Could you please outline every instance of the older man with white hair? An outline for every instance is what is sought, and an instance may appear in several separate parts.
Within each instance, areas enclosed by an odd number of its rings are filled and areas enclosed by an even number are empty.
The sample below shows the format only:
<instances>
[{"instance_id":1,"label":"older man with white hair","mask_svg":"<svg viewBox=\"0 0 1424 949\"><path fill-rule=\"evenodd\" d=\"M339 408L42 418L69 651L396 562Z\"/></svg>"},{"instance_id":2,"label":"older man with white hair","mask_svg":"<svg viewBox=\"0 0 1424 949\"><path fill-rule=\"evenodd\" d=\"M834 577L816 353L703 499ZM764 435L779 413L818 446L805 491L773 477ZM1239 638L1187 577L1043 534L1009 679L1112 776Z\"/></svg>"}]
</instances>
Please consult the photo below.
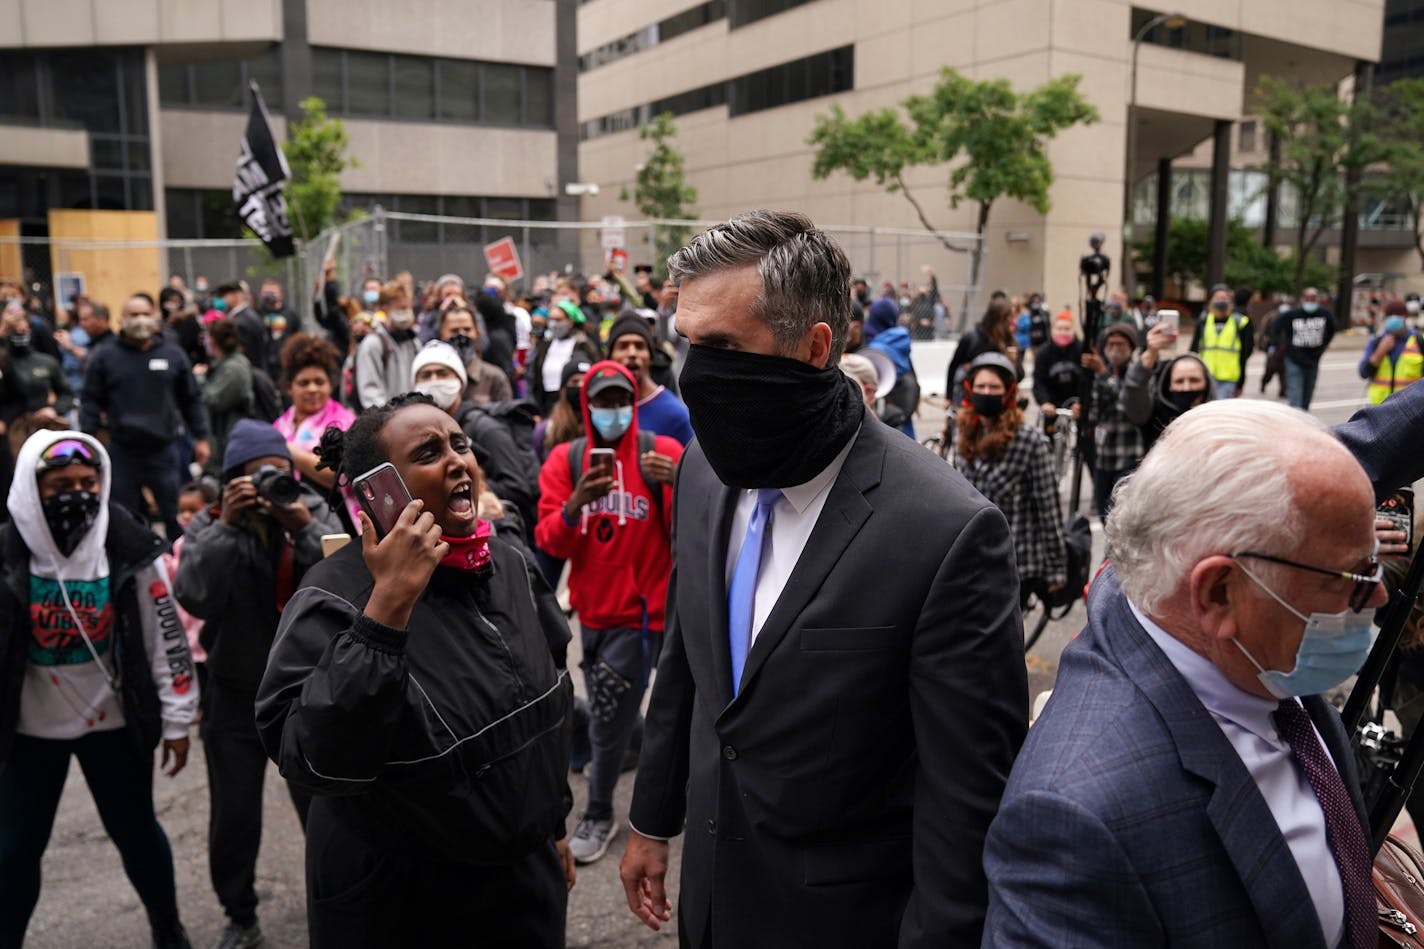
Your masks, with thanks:
<instances>
[{"instance_id":1,"label":"older man with white hair","mask_svg":"<svg viewBox=\"0 0 1424 949\"><path fill-rule=\"evenodd\" d=\"M1132 478L1119 486L1107 526L1110 566L1092 586L1087 630L1064 651L1055 691L1017 761L985 849L990 899L984 946L1195 945L1304 947L1374 946L1378 937L1366 821L1347 737L1336 712L1318 695L1356 673L1370 647L1372 610L1384 602L1373 527L1373 491L1361 466L1318 422L1301 412L1272 404L1235 400L1204 404L1172 424Z\"/></svg>"}]
</instances>

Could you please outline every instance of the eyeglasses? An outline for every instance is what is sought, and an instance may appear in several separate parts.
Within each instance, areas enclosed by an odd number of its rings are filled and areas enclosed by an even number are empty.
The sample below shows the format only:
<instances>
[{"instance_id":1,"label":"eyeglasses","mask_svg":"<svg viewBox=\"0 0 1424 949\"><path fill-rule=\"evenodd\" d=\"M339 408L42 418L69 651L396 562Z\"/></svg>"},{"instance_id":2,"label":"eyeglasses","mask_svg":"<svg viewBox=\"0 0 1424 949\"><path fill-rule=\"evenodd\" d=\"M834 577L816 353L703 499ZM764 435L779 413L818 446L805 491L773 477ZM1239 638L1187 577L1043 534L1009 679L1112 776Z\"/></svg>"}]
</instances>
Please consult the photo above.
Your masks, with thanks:
<instances>
[{"instance_id":1,"label":"eyeglasses","mask_svg":"<svg viewBox=\"0 0 1424 949\"><path fill-rule=\"evenodd\" d=\"M1354 587L1349 602L1350 609L1358 613L1366 606L1383 580L1383 568L1377 557L1377 552L1372 558L1368 569L1372 575L1364 575L1310 565L1271 555L1255 552L1245 551L1232 555L1233 559L1245 557L1274 563L1331 577L1353 581Z\"/></svg>"},{"instance_id":2,"label":"eyeglasses","mask_svg":"<svg viewBox=\"0 0 1424 949\"><path fill-rule=\"evenodd\" d=\"M63 468L73 464L82 464L100 468L101 462L98 452L86 442L78 439L64 439L54 443L42 452L37 463L37 472Z\"/></svg>"}]
</instances>

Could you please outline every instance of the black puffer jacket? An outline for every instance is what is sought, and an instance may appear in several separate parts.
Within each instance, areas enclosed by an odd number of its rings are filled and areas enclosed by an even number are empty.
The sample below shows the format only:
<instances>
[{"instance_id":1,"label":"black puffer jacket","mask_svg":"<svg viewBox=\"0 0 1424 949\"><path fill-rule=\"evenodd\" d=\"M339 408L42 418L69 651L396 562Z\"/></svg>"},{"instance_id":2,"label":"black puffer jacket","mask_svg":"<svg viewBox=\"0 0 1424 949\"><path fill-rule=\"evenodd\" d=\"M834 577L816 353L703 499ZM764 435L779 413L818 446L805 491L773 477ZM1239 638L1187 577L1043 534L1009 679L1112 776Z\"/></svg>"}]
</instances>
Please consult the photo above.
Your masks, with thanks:
<instances>
[{"instance_id":1,"label":"black puffer jacket","mask_svg":"<svg viewBox=\"0 0 1424 949\"><path fill-rule=\"evenodd\" d=\"M312 522L288 540L274 520L266 543L250 526L229 526L221 521L216 508L199 512L185 532L174 588L179 602L190 614L205 621L199 638L208 656L206 664L209 675L228 687L252 694L261 680L280 617L277 574L285 556L284 545L290 543L290 588L284 592L290 597L308 570L322 559L321 536L343 531L339 518L305 482L301 482L302 498L313 515Z\"/></svg>"},{"instance_id":2,"label":"black puffer jacket","mask_svg":"<svg viewBox=\"0 0 1424 949\"><path fill-rule=\"evenodd\" d=\"M361 613L374 587L359 544L354 542L314 567L285 611L257 698L256 719L264 746L289 781L330 797L333 814L351 832L381 847L473 865L506 865L562 834L570 803L567 784L572 688L567 674L556 667L538 617L524 559L498 538L491 540L492 566L476 574L439 566L415 607L406 631L383 626Z\"/></svg>"}]
</instances>

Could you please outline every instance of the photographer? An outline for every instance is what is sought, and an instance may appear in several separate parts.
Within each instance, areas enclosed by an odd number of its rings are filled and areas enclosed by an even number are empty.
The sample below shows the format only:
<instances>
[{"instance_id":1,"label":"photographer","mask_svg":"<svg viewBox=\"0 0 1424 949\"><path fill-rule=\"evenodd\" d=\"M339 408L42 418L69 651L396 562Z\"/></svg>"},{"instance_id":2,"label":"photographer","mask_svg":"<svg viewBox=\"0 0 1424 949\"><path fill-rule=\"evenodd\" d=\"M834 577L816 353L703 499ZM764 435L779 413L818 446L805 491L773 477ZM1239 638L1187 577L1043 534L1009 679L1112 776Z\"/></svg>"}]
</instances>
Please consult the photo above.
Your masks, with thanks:
<instances>
[{"instance_id":1,"label":"photographer","mask_svg":"<svg viewBox=\"0 0 1424 949\"><path fill-rule=\"evenodd\" d=\"M199 513L189 525L174 589L181 606L205 622L200 641L207 653L208 682L200 731L204 743L210 796L209 857L212 886L229 919L222 946L252 946L260 942L254 877L261 832L262 784L268 762L254 725L254 702L281 613L308 569L322 558L321 536L341 531L337 517L310 487L291 478L292 458L282 434L269 425L250 419L237 422L230 433L223 463L224 489L219 507ZM304 825L309 796L292 787L292 798Z\"/></svg>"}]
</instances>

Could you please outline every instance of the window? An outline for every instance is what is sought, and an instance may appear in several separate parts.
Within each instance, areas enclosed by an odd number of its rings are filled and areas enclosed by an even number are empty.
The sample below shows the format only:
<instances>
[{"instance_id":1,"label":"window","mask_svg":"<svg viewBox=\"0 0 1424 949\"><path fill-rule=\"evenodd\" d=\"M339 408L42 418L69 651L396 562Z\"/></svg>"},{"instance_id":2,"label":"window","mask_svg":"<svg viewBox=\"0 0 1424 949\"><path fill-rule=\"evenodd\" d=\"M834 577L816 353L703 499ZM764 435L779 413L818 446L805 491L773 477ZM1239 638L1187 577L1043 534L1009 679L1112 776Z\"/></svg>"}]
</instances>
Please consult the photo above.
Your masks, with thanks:
<instances>
[{"instance_id":1,"label":"window","mask_svg":"<svg viewBox=\"0 0 1424 949\"><path fill-rule=\"evenodd\" d=\"M0 59L0 117L37 121L41 119L38 88L38 74L36 61L32 55L7 51Z\"/></svg>"},{"instance_id":2,"label":"window","mask_svg":"<svg viewBox=\"0 0 1424 949\"><path fill-rule=\"evenodd\" d=\"M813 0L728 0L728 16L730 28L735 29L808 3Z\"/></svg>"},{"instance_id":3,"label":"window","mask_svg":"<svg viewBox=\"0 0 1424 949\"><path fill-rule=\"evenodd\" d=\"M335 114L340 114L346 112L343 91L343 65L344 61L341 51L321 48L312 48L313 93L325 103L329 112Z\"/></svg>"},{"instance_id":4,"label":"window","mask_svg":"<svg viewBox=\"0 0 1424 949\"><path fill-rule=\"evenodd\" d=\"M256 82L269 108L280 108L282 91L279 51L275 46L248 60L212 60L189 64L165 64L158 66L160 102L164 107L245 110L248 105L248 90L251 82ZM131 94L143 95L143 90L140 84Z\"/></svg>"},{"instance_id":5,"label":"window","mask_svg":"<svg viewBox=\"0 0 1424 949\"><path fill-rule=\"evenodd\" d=\"M624 58L670 40L691 31L726 18L728 0L710 0L589 51L578 58L579 72L585 72Z\"/></svg>"},{"instance_id":6,"label":"window","mask_svg":"<svg viewBox=\"0 0 1424 949\"><path fill-rule=\"evenodd\" d=\"M326 102L330 114L549 128L553 128L553 69L504 63L414 57L366 51L314 48L313 53L314 92Z\"/></svg>"},{"instance_id":7,"label":"window","mask_svg":"<svg viewBox=\"0 0 1424 949\"><path fill-rule=\"evenodd\" d=\"M730 115L736 116L848 90L853 87L853 46L846 46L739 77L730 81L727 99Z\"/></svg>"},{"instance_id":8,"label":"window","mask_svg":"<svg viewBox=\"0 0 1424 949\"><path fill-rule=\"evenodd\" d=\"M487 63L483 67L483 91L484 121L500 124L518 124L522 110L521 79L519 66Z\"/></svg>"},{"instance_id":9,"label":"window","mask_svg":"<svg viewBox=\"0 0 1424 949\"><path fill-rule=\"evenodd\" d=\"M394 56L395 114L401 118L429 120L435 118L435 65L432 59L405 56Z\"/></svg>"},{"instance_id":10,"label":"window","mask_svg":"<svg viewBox=\"0 0 1424 949\"><path fill-rule=\"evenodd\" d=\"M358 51L346 51L346 111L353 115L386 116L391 114L390 93L390 58L389 54Z\"/></svg>"},{"instance_id":11,"label":"window","mask_svg":"<svg viewBox=\"0 0 1424 949\"><path fill-rule=\"evenodd\" d=\"M121 116L115 92L118 78L114 57L87 50L50 53L49 71L54 115L58 119L79 124L92 132L120 133Z\"/></svg>"},{"instance_id":12,"label":"window","mask_svg":"<svg viewBox=\"0 0 1424 949\"><path fill-rule=\"evenodd\" d=\"M1242 121L1239 126L1239 150L1244 153L1255 152L1257 147L1257 125L1255 121Z\"/></svg>"},{"instance_id":13,"label":"window","mask_svg":"<svg viewBox=\"0 0 1424 949\"><path fill-rule=\"evenodd\" d=\"M440 242L438 223L430 222L398 221L395 240L410 243L436 243ZM405 213L440 215L439 197L435 196L421 196L403 195L397 197L395 210Z\"/></svg>"},{"instance_id":14,"label":"window","mask_svg":"<svg viewBox=\"0 0 1424 949\"><path fill-rule=\"evenodd\" d=\"M478 62L443 60L439 63L440 85L440 117L448 121L473 122L479 118L480 87Z\"/></svg>"}]
</instances>

